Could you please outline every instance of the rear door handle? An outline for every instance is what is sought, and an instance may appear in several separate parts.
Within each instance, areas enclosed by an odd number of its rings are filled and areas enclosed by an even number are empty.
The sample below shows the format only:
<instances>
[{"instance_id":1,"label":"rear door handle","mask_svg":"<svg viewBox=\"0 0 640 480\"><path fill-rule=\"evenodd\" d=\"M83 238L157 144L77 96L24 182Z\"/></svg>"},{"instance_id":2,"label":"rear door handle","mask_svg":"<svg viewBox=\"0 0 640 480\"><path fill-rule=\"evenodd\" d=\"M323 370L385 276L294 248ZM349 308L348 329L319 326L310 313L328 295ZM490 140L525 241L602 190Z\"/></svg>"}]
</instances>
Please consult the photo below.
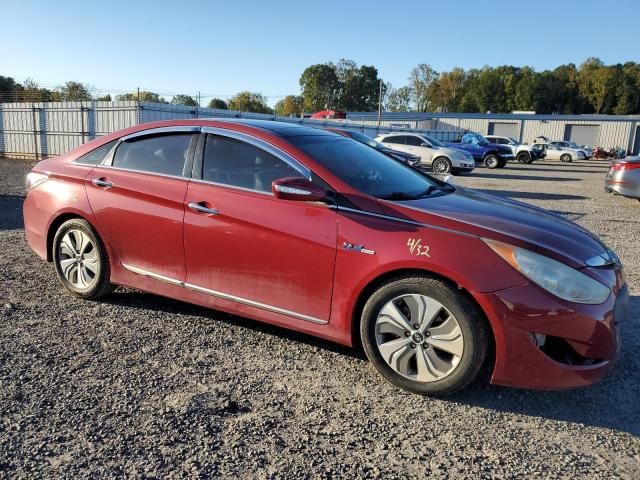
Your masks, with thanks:
<instances>
[{"instance_id":1,"label":"rear door handle","mask_svg":"<svg viewBox=\"0 0 640 480\"><path fill-rule=\"evenodd\" d=\"M96 178L92 180L92 184L99 187L107 188L111 188L113 185L110 181L106 180L103 178Z\"/></svg>"},{"instance_id":2,"label":"rear door handle","mask_svg":"<svg viewBox=\"0 0 640 480\"><path fill-rule=\"evenodd\" d=\"M202 203L190 202L192 203L188 203L188 207L193 210L198 212L207 214L208 215L218 215L219 211L216 209L206 207L201 204Z\"/></svg>"}]
</instances>

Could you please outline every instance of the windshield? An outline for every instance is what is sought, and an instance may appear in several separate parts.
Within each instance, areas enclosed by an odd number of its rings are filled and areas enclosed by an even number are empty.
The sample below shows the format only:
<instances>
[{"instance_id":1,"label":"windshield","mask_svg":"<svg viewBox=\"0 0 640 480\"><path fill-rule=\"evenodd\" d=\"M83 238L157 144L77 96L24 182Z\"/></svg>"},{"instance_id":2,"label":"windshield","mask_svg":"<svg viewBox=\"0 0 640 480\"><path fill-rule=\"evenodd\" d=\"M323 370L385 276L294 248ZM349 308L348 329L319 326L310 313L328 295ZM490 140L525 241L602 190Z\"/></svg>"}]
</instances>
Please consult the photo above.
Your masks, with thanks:
<instances>
[{"instance_id":1,"label":"windshield","mask_svg":"<svg viewBox=\"0 0 640 480\"><path fill-rule=\"evenodd\" d=\"M489 143L487 139L483 136L479 134L465 134L462 139L462 143L465 144L469 144L488 145Z\"/></svg>"},{"instance_id":2,"label":"windshield","mask_svg":"<svg viewBox=\"0 0 640 480\"><path fill-rule=\"evenodd\" d=\"M405 165L378 151L353 140L327 135L314 135L310 136L296 136L288 137L288 141L323 165L348 184L359 191L377 198L395 200L413 200L425 197L436 191L452 191L453 187L422 174L410 167Z\"/></svg>"},{"instance_id":3,"label":"windshield","mask_svg":"<svg viewBox=\"0 0 640 480\"><path fill-rule=\"evenodd\" d=\"M349 133L352 138L357 141L377 149L387 149L388 147L364 134L359 132L351 131Z\"/></svg>"},{"instance_id":4,"label":"windshield","mask_svg":"<svg viewBox=\"0 0 640 480\"><path fill-rule=\"evenodd\" d=\"M445 147L445 145L443 143L436 139L432 137L426 135L422 135L422 137L423 137L427 140L434 146L441 147Z\"/></svg>"}]
</instances>

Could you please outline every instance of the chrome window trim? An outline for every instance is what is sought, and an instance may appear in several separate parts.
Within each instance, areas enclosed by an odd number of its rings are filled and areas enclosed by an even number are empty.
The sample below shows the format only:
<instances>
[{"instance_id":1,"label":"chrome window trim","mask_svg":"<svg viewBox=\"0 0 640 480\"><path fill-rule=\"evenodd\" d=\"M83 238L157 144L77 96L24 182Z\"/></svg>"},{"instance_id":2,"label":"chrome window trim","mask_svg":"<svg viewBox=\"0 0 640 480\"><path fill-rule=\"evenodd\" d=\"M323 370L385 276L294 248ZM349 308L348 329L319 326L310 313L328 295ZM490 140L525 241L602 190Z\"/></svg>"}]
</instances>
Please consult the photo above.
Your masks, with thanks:
<instances>
[{"instance_id":1,"label":"chrome window trim","mask_svg":"<svg viewBox=\"0 0 640 480\"><path fill-rule=\"evenodd\" d=\"M214 186L219 187L242 191L251 193L255 193L276 198L271 191L258 190L226 184L205 180L192 178L182 177L195 183L205 184Z\"/></svg>"},{"instance_id":2,"label":"chrome window trim","mask_svg":"<svg viewBox=\"0 0 640 480\"><path fill-rule=\"evenodd\" d=\"M321 325L326 325L329 321L320 319L278 307L237 296L213 290L159 274L137 267L123 263L120 264L128 271L136 274L154 279L162 282L219 298L231 301L244 305L288 316Z\"/></svg>"},{"instance_id":3,"label":"chrome window trim","mask_svg":"<svg viewBox=\"0 0 640 480\"><path fill-rule=\"evenodd\" d=\"M120 142L125 142L132 139L140 137L165 133L197 133L201 131L202 127L198 126L170 126L166 127L152 128L135 132L120 138Z\"/></svg>"},{"instance_id":4,"label":"chrome window trim","mask_svg":"<svg viewBox=\"0 0 640 480\"><path fill-rule=\"evenodd\" d=\"M202 127L202 133L216 135L230 138L248 143L256 147L266 151L287 164L298 172L306 179L311 180L311 170L303 165L290 155L282 150L265 141L244 133L231 130L214 127ZM203 165L204 163L204 156L206 149L206 143L203 152Z\"/></svg>"}]
</instances>

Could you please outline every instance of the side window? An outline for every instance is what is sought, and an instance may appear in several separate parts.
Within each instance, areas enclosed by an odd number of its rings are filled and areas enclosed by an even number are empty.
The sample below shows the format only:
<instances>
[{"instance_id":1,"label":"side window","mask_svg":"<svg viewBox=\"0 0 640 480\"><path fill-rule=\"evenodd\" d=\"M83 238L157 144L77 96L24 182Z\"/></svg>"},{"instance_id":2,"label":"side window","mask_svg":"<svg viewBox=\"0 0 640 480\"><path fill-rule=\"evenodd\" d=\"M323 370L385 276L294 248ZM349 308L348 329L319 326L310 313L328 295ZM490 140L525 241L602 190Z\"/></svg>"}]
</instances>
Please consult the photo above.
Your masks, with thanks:
<instances>
[{"instance_id":1,"label":"side window","mask_svg":"<svg viewBox=\"0 0 640 480\"><path fill-rule=\"evenodd\" d=\"M486 137L489 143L498 144L502 143L501 142L501 139L492 137Z\"/></svg>"},{"instance_id":2,"label":"side window","mask_svg":"<svg viewBox=\"0 0 640 480\"><path fill-rule=\"evenodd\" d=\"M416 146L421 146L422 143L426 143L424 140L419 137L415 136L406 136L406 143L407 145Z\"/></svg>"},{"instance_id":3,"label":"side window","mask_svg":"<svg viewBox=\"0 0 640 480\"><path fill-rule=\"evenodd\" d=\"M239 140L213 135L207 135L204 153L202 178L207 181L237 187L265 192L272 192L272 182L277 179L288 177L300 177L301 175L298 171L282 160L271 154L253 145Z\"/></svg>"},{"instance_id":4,"label":"side window","mask_svg":"<svg viewBox=\"0 0 640 480\"><path fill-rule=\"evenodd\" d=\"M117 142L115 139L114 141L107 143L78 158L74 162L87 165L96 165L100 164L113 148Z\"/></svg>"},{"instance_id":5,"label":"side window","mask_svg":"<svg viewBox=\"0 0 640 480\"><path fill-rule=\"evenodd\" d=\"M398 135L396 136L390 136L386 137L383 141L384 143L401 144L405 144L405 136Z\"/></svg>"},{"instance_id":6,"label":"side window","mask_svg":"<svg viewBox=\"0 0 640 480\"><path fill-rule=\"evenodd\" d=\"M112 166L134 170L177 176L182 176L185 162L193 134L189 133L179 133L177 134L164 134L140 137L122 143L117 149L113 159Z\"/></svg>"}]
</instances>

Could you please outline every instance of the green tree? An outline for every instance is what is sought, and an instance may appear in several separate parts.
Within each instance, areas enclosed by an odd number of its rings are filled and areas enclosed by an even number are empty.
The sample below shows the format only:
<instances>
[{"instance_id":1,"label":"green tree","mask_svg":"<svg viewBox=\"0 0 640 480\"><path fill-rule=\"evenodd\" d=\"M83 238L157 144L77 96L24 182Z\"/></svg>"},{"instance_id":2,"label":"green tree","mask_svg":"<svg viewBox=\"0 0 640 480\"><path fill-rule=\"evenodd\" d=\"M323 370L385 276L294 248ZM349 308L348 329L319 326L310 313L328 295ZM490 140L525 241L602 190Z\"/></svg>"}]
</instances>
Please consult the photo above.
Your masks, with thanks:
<instances>
[{"instance_id":1,"label":"green tree","mask_svg":"<svg viewBox=\"0 0 640 480\"><path fill-rule=\"evenodd\" d=\"M443 110L450 111L455 111L458 107L459 100L462 93L465 80L465 73L463 69L457 67L448 72L441 73L437 81L439 87L438 92L439 96L436 105Z\"/></svg>"},{"instance_id":2,"label":"green tree","mask_svg":"<svg viewBox=\"0 0 640 480\"><path fill-rule=\"evenodd\" d=\"M300 116L303 112L303 97L301 96L288 95L283 99L277 102L274 109L276 115L283 116Z\"/></svg>"},{"instance_id":3,"label":"green tree","mask_svg":"<svg viewBox=\"0 0 640 480\"><path fill-rule=\"evenodd\" d=\"M266 102L266 98L262 94L246 91L240 92L230 99L228 105L230 110L235 110L244 112L263 113L274 113L268 106Z\"/></svg>"},{"instance_id":4,"label":"green tree","mask_svg":"<svg viewBox=\"0 0 640 480\"><path fill-rule=\"evenodd\" d=\"M323 110L327 108L336 109L341 88L340 82L337 76L334 64L317 64L306 68L303 72L300 78L299 83L302 89L304 111L315 112Z\"/></svg>"},{"instance_id":5,"label":"green tree","mask_svg":"<svg viewBox=\"0 0 640 480\"><path fill-rule=\"evenodd\" d=\"M420 64L412 70L409 77L409 83L413 96L414 105L417 111L426 112L429 108L433 108L433 101L430 101L429 94L431 85L438 80L438 74L429 64Z\"/></svg>"},{"instance_id":6,"label":"green tree","mask_svg":"<svg viewBox=\"0 0 640 480\"><path fill-rule=\"evenodd\" d=\"M61 101L87 101L92 100L93 87L76 81L68 81L63 86L59 86L57 90Z\"/></svg>"},{"instance_id":7,"label":"green tree","mask_svg":"<svg viewBox=\"0 0 640 480\"><path fill-rule=\"evenodd\" d=\"M106 95L101 96L95 99L98 101L112 101L112 97L110 94L106 94Z\"/></svg>"},{"instance_id":8,"label":"green tree","mask_svg":"<svg viewBox=\"0 0 640 480\"><path fill-rule=\"evenodd\" d=\"M176 105L193 106L193 107L197 106L197 101L192 97L188 95L179 94L172 97L171 103Z\"/></svg>"},{"instance_id":9,"label":"green tree","mask_svg":"<svg viewBox=\"0 0 640 480\"><path fill-rule=\"evenodd\" d=\"M387 94L385 98L385 110L392 112L407 112L411 111L412 92L410 87L406 86L398 88L393 88L389 83L387 86Z\"/></svg>"},{"instance_id":10,"label":"green tree","mask_svg":"<svg viewBox=\"0 0 640 480\"><path fill-rule=\"evenodd\" d=\"M359 66L352 60L341 59L335 67L336 76L340 85L336 108L342 111L372 111L377 109L380 84L377 69L372 66ZM385 88L383 84L383 97Z\"/></svg>"},{"instance_id":11,"label":"green tree","mask_svg":"<svg viewBox=\"0 0 640 480\"><path fill-rule=\"evenodd\" d=\"M119 95L115 98L118 100L125 100L134 101L138 100L142 102L157 103L167 103L163 97L156 93L148 91L140 91L138 96L138 92L134 92L121 95Z\"/></svg>"},{"instance_id":12,"label":"green tree","mask_svg":"<svg viewBox=\"0 0 640 480\"><path fill-rule=\"evenodd\" d=\"M223 100L218 98L214 98L208 103L207 107L209 108L216 109L221 109L225 110L229 109L227 103Z\"/></svg>"}]
</instances>

